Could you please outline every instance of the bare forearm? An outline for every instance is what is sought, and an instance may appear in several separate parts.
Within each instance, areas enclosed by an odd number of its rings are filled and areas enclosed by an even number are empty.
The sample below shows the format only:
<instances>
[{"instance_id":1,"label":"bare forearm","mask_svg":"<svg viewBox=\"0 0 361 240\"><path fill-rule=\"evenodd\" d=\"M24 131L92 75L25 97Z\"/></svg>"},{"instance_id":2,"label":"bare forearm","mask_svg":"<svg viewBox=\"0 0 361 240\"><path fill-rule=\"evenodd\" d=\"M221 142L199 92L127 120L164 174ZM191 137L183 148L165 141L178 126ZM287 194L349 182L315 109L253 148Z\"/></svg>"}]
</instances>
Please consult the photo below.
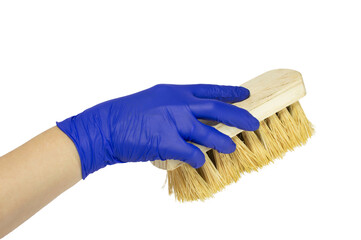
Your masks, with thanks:
<instances>
[{"instance_id":1,"label":"bare forearm","mask_svg":"<svg viewBox=\"0 0 361 240\"><path fill-rule=\"evenodd\" d=\"M81 179L81 169L79 157L76 149L72 141L57 127L53 127L37 136L16 149L0 158L0 238L10 232L67 189L71 187Z\"/></svg>"}]
</instances>

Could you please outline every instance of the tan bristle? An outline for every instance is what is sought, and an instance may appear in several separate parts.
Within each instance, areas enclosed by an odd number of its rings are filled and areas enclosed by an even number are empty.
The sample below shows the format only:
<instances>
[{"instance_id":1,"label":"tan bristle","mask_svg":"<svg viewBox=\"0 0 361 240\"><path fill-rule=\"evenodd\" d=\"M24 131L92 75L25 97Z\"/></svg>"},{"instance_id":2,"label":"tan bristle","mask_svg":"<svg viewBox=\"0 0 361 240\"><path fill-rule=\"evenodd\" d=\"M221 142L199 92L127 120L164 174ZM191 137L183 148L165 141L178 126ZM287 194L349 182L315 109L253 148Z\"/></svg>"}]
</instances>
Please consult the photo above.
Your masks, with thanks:
<instances>
[{"instance_id":1,"label":"tan bristle","mask_svg":"<svg viewBox=\"0 0 361 240\"><path fill-rule=\"evenodd\" d=\"M168 191L169 195L173 194L174 191L173 190L174 186L175 188L176 183L174 181L175 176L172 172L171 174L171 171L167 170L167 177L168 187Z\"/></svg>"},{"instance_id":2,"label":"tan bristle","mask_svg":"<svg viewBox=\"0 0 361 240\"><path fill-rule=\"evenodd\" d=\"M213 196L213 194L221 190L227 185L237 181L240 177L242 173L255 171L277 158L282 157L288 150L292 150L296 146L306 143L307 139L313 135L314 131L312 125L306 117L299 103L297 102L260 122L260 128L254 132L243 131L239 135L232 138L236 145L236 150L230 154L224 154L220 153L215 150L211 150L207 153L211 154L212 159L206 154L205 156L206 160L204 165L198 169L193 169L189 164L184 164L174 170L168 171L168 184L169 194L173 193L178 201L187 201L204 200Z\"/></svg>"},{"instance_id":3,"label":"tan bristle","mask_svg":"<svg viewBox=\"0 0 361 240\"><path fill-rule=\"evenodd\" d=\"M291 149L292 149L292 147L289 143L289 138L284 128L282 123L276 114L273 114L264 121L267 123L267 124L272 133L273 137L275 138L277 142L279 142L283 149L283 152L285 152Z\"/></svg>"},{"instance_id":4,"label":"tan bristle","mask_svg":"<svg viewBox=\"0 0 361 240\"><path fill-rule=\"evenodd\" d=\"M232 158L230 158L229 154L224 154L219 152L215 150L212 150L213 155L216 168L223 179L225 184L230 184L233 182L237 182L240 177L240 172L238 164L236 159Z\"/></svg>"},{"instance_id":5,"label":"tan bristle","mask_svg":"<svg viewBox=\"0 0 361 240\"><path fill-rule=\"evenodd\" d=\"M264 146L265 148L268 152L271 158L271 162L273 159L280 158L285 154L284 150L281 145L274 137L271 130L270 130L265 121L261 121L259 129L255 131L255 132Z\"/></svg>"},{"instance_id":6,"label":"tan bristle","mask_svg":"<svg viewBox=\"0 0 361 240\"><path fill-rule=\"evenodd\" d=\"M304 144L307 142L308 138L309 138L313 135L314 131L314 129L311 123L307 118L299 102L297 101L288 107L290 113L296 123L296 126L298 129L301 143Z\"/></svg>"},{"instance_id":7,"label":"tan bristle","mask_svg":"<svg viewBox=\"0 0 361 240\"><path fill-rule=\"evenodd\" d=\"M210 187L197 171L188 164L184 164L179 167L171 171L167 171L168 177L168 184L169 192L174 192L175 198L179 201L185 201L204 200L208 198L213 196L213 193Z\"/></svg>"},{"instance_id":8,"label":"tan bristle","mask_svg":"<svg viewBox=\"0 0 361 240\"><path fill-rule=\"evenodd\" d=\"M269 153L267 151L255 133L250 131L244 131L241 133L247 147L254 153L257 166L258 167L260 168L268 164L271 160Z\"/></svg>"},{"instance_id":9,"label":"tan bristle","mask_svg":"<svg viewBox=\"0 0 361 240\"><path fill-rule=\"evenodd\" d=\"M255 171L259 168L256 160L256 156L253 153L238 136L236 136L232 138L236 145L236 149L233 153L229 154L230 158L235 159L236 159L239 166L239 171L240 169L241 173L246 173L244 172L250 173L251 171Z\"/></svg>"},{"instance_id":10,"label":"tan bristle","mask_svg":"<svg viewBox=\"0 0 361 240\"><path fill-rule=\"evenodd\" d=\"M225 187L225 183L222 177L217 170L211 160L207 154L205 154L205 163L202 167L197 169L197 171L206 182L209 186L212 192L215 193L221 190Z\"/></svg>"},{"instance_id":11,"label":"tan bristle","mask_svg":"<svg viewBox=\"0 0 361 240\"><path fill-rule=\"evenodd\" d=\"M297 125L293 118L287 109L288 108L283 108L285 109L280 110L277 114L283 125L284 129L287 134L289 138L289 144L292 148L292 149L301 144L300 135L299 130L296 125Z\"/></svg>"}]
</instances>

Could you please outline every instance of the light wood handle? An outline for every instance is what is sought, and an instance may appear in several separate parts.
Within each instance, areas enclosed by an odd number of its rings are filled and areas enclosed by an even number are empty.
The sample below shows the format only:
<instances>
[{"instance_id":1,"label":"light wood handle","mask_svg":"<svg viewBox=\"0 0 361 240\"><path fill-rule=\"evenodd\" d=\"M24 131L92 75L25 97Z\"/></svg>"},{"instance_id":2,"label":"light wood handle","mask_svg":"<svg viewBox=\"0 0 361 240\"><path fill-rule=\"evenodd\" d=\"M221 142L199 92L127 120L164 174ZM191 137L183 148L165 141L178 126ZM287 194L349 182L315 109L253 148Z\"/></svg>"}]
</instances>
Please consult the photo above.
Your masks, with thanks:
<instances>
[{"instance_id":1,"label":"light wood handle","mask_svg":"<svg viewBox=\"0 0 361 240\"><path fill-rule=\"evenodd\" d=\"M249 98L243 101L232 104L234 105L247 110L260 121L265 119L302 98L306 93L301 74L297 71L286 69L278 69L269 71L241 85L250 90L251 94ZM177 160L164 160L166 161L157 160L152 162L152 164L157 167L163 169L172 170L185 163ZM243 130L225 125L221 123L217 123L214 127L221 132L231 137L233 137L243 131ZM205 147L194 143L193 144L200 148L203 153L206 153L210 148Z\"/></svg>"}]
</instances>

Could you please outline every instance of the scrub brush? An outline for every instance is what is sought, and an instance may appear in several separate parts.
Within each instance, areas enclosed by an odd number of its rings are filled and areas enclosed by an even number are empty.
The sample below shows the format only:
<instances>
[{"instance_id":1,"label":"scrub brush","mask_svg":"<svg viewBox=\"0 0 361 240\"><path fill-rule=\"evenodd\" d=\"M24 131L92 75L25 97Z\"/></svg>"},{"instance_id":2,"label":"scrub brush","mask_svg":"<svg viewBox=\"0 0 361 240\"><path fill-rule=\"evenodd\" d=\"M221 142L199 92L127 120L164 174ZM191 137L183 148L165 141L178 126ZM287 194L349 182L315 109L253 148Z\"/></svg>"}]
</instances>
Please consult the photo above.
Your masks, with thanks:
<instances>
[{"instance_id":1,"label":"scrub brush","mask_svg":"<svg viewBox=\"0 0 361 240\"><path fill-rule=\"evenodd\" d=\"M241 85L250 90L252 96L241 102L234 103L234 105L247 110L260 121L260 128L255 131L245 131L219 123L215 124L207 123L223 133L231 137L236 144L236 151L230 154L223 154L200 145L194 144L201 149L205 156L206 162L201 168L195 169L183 162L175 160L162 161L158 160L151 162L157 167L167 170L168 187L169 195L173 193L178 201L185 201L204 200L211 197L217 192L223 189L228 185L239 180L242 174L258 170L278 158L282 158L287 151L293 150L298 146L304 145L314 132L312 125L307 118L298 100L303 97L306 93L301 74L297 71L285 69L277 69L265 73Z\"/></svg>"}]
</instances>

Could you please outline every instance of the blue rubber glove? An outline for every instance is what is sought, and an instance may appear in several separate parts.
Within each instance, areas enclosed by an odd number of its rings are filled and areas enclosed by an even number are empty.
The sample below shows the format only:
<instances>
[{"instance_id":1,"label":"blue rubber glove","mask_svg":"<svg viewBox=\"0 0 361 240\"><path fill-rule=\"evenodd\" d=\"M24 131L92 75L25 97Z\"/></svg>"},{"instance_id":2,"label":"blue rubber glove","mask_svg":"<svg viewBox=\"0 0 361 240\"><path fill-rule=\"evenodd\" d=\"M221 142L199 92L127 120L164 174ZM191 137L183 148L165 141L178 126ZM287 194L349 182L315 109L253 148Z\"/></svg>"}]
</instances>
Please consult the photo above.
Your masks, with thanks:
<instances>
[{"instance_id":1,"label":"blue rubber glove","mask_svg":"<svg viewBox=\"0 0 361 240\"><path fill-rule=\"evenodd\" d=\"M217 150L222 153L232 153L235 149L235 145L231 138L223 134L214 128L201 123L198 119L214 120L231 126L250 131L258 129L260 122L245 110L224 102L232 102L241 101L249 97L249 91L242 87L210 85L169 85L161 84L134 94L101 103L61 122L57 122L57 126L74 142L80 156L83 180L92 173L108 165L119 163L158 160L175 159L183 161L195 168L201 167L205 161L203 153L195 146L186 141L191 141Z\"/></svg>"}]
</instances>

